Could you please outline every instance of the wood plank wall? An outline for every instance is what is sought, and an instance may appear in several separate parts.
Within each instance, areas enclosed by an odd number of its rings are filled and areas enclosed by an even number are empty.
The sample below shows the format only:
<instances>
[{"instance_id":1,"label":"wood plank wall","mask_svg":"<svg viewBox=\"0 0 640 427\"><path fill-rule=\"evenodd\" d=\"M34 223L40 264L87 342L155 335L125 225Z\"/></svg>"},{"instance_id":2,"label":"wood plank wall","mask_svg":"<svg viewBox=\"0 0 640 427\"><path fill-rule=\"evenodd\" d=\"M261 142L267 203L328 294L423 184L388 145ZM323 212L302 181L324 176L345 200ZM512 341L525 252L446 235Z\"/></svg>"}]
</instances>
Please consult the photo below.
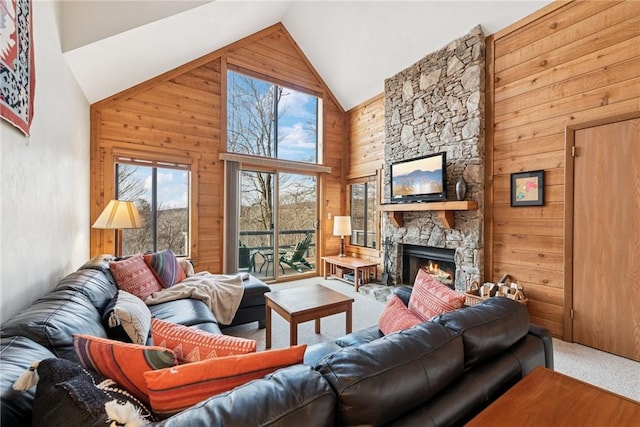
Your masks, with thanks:
<instances>
[{"instance_id":1,"label":"wood plank wall","mask_svg":"<svg viewBox=\"0 0 640 427\"><path fill-rule=\"evenodd\" d=\"M353 108L346 113L348 148L346 175L347 183L351 180L359 180L376 177L376 173L381 174L384 162L385 127L384 118L384 93L368 100ZM356 253L361 257L372 261L383 262L380 249L374 250L356 246L347 245L346 252L351 253ZM377 194L381 194L380 188Z\"/></svg>"},{"instance_id":2,"label":"wood plank wall","mask_svg":"<svg viewBox=\"0 0 640 427\"><path fill-rule=\"evenodd\" d=\"M524 286L529 302L528 306L532 321L549 328L556 337L564 337L563 319L572 302L564 300L566 266L572 261L565 253L565 225L572 218L565 218L565 131L567 127L640 111L640 1L575 1L567 3L554 3L518 23L495 34L487 39L487 200L486 225L487 235L486 280L496 281L505 273ZM545 169L545 203L543 207L512 208L509 204L510 173Z\"/></svg>"},{"instance_id":3,"label":"wood plank wall","mask_svg":"<svg viewBox=\"0 0 640 427\"><path fill-rule=\"evenodd\" d=\"M323 118L322 152L323 164L332 167L332 172L320 177L320 219L325 218L328 211L340 215L344 198L343 173L343 160L346 155L344 111L281 23L277 24L244 39L97 103L91 105L91 222L95 220L114 193L114 156L121 154L168 160L175 159L191 164L192 178L192 207L196 210L192 216L191 254L197 271L222 272L223 252L224 197L223 162L219 160L220 153L226 151L225 94L227 66L321 97L323 101ZM113 233L91 229L91 256L103 253L114 253ZM319 252L323 255L325 242L330 250L339 251L339 238L332 237L331 222L321 221Z\"/></svg>"}]
</instances>

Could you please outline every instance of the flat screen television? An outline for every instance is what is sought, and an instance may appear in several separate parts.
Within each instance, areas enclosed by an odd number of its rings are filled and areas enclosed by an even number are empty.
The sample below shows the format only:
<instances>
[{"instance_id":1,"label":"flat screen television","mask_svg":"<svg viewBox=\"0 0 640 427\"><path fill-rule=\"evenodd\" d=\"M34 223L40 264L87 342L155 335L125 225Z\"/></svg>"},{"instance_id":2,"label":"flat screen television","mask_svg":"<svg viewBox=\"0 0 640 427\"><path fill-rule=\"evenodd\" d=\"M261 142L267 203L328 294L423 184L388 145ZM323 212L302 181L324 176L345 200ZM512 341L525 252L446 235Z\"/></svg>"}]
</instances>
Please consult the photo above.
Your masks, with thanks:
<instances>
[{"instance_id":1,"label":"flat screen television","mask_svg":"<svg viewBox=\"0 0 640 427\"><path fill-rule=\"evenodd\" d=\"M445 201L447 197L446 168L446 152L441 152L434 154L398 162L391 164L390 168L391 186L391 203L412 202L441 201Z\"/></svg>"}]
</instances>

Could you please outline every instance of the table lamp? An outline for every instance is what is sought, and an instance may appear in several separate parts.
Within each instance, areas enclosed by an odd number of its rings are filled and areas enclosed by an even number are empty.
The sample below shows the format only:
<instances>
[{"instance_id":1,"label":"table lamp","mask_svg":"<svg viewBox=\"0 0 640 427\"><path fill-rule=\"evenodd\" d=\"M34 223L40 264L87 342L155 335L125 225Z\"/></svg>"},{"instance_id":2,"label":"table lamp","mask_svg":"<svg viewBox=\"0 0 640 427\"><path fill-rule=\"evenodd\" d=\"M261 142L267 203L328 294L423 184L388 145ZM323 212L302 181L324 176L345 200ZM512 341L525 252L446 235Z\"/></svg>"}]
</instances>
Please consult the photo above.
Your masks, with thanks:
<instances>
[{"instance_id":1,"label":"table lamp","mask_svg":"<svg viewBox=\"0 0 640 427\"><path fill-rule=\"evenodd\" d=\"M122 229L142 228L143 224L137 209L134 204L130 201L111 200L92 226L92 228L101 229L114 229L117 231L116 240L116 256L119 257L122 255Z\"/></svg>"},{"instance_id":2,"label":"table lamp","mask_svg":"<svg viewBox=\"0 0 640 427\"><path fill-rule=\"evenodd\" d=\"M345 257L345 247L344 236L351 235L352 231L351 224L351 220L350 216L334 216L334 224L333 235L342 237L341 238L340 257Z\"/></svg>"}]
</instances>

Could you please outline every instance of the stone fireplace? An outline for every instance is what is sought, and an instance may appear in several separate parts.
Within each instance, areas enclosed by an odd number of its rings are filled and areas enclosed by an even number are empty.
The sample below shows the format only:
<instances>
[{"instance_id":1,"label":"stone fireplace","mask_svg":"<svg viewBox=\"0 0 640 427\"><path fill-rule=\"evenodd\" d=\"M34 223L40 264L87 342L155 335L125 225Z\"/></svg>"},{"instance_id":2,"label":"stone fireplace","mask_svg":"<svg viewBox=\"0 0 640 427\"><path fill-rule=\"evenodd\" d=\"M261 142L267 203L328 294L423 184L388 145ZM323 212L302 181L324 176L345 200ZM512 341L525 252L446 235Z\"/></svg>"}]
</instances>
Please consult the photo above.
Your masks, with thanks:
<instances>
[{"instance_id":1,"label":"stone fireplace","mask_svg":"<svg viewBox=\"0 0 640 427\"><path fill-rule=\"evenodd\" d=\"M485 37L479 25L465 35L385 81L385 163L383 203L390 200L389 165L400 160L406 160L442 151L447 153L447 186L448 200L456 200L455 182L461 177L465 179L467 190L464 199L478 202L478 209L454 212L455 226L449 229L443 224L435 211L404 211L402 226L395 226L387 214L383 214L383 238L390 238L390 275L395 283L413 284L411 266L403 261L403 250L414 247L428 247L447 252L451 257L449 268L452 272L453 288L462 292L472 280L481 280L483 276L484 137Z\"/></svg>"}]
</instances>

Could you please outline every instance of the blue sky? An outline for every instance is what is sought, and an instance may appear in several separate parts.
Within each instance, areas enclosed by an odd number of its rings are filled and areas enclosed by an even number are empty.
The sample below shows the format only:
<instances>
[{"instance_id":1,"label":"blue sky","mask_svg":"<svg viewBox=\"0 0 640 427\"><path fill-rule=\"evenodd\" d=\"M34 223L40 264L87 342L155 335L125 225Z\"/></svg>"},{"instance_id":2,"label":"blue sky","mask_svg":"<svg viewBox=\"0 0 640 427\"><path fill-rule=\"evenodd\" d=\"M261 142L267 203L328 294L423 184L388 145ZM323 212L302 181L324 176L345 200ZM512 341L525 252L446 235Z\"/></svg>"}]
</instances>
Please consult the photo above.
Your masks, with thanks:
<instances>
[{"instance_id":1,"label":"blue sky","mask_svg":"<svg viewBox=\"0 0 640 427\"><path fill-rule=\"evenodd\" d=\"M278 158L290 160L303 160L308 161L309 158L316 162L316 155L317 135L311 136L304 129L311 120L315 124L316 120L317 98L311 95L295 91L285 88L280 103L279 132L281 139L279 146Z\"/></svg>"},{"instance_id":2,"label":"blue sky","mask_svg":"<svg viewBox=\"0 0 640 427\"><path fill-rule=\"evenodd\" d=\"M188 206L188 172L183 170L159 168L157 176L158 182L158 202L165 208L184 208ZM145 193L144 197L150 202L152 185L151 168L145 167L138 167L137 171L133 174L133 178L144 183Z\"/></svg>"}]
</instances>

